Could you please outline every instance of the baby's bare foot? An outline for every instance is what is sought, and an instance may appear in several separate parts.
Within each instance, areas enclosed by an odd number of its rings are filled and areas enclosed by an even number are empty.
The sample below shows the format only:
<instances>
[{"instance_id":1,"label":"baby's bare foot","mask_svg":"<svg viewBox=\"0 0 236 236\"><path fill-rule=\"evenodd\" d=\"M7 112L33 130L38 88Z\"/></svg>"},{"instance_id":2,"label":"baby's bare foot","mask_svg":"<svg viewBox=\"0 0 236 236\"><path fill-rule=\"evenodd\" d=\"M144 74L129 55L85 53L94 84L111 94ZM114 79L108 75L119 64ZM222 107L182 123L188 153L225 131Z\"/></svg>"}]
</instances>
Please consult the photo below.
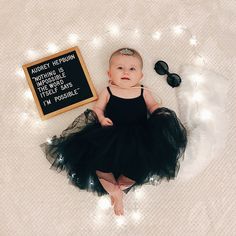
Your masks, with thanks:
<instances>
[{"instance_id":1,"label":"baby's bare foot","mask_svg":"<svg viewBox=\"0 0 236 236\"><path fill-rule=\"evenodd\" d=\"M123 192L119 189L114 195L114 211L116 215L124 215L123 200Z\"/></svg>"}]
</instances>

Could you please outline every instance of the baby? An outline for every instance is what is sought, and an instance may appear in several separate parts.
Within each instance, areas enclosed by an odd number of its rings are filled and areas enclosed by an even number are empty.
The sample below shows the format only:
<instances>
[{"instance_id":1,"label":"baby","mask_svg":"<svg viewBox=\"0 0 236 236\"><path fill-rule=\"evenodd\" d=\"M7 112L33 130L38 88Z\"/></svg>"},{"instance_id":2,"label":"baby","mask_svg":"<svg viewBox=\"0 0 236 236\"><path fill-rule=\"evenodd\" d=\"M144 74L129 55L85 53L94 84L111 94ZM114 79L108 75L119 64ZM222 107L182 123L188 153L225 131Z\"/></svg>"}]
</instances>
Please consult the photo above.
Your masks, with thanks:
<instances>
[{"instance_id":1,"label":"baby","mask_svg":"<svg viewBox=\"0 0 236 236\"><path fill-rule=\"evenodd\" d=\"M109 69L107 73L109 78L110 84L110 90L112 95L116 96L120 98L128 99L137 98L140 94L141 86L140 82L143 77L142 69L143 67L143 61L140 55L136 50L127 48L121 48L113 53L110 58L109 63ZM122 199L124 193L120 190L124 190L132 186L135 182L135 181L123 175L120 176L117 181L115 179L112 173L107 173L99 171L96 171L97 174L101 183L107 192L110 194L111 198L112 206L114 203L114 208L115 214L120 215L124 214ZM110 98L110 94L108 89L106 87L101 93L98 100L95 105L93 109L95 111L102 126L112 126L113 122L110 118L105 116L104 113L105 109ZM151 113L158 108L158 104L155 100L152 95L148 90L143 90L143 97L145 101L147 109Z\"/></svg>"}]
</instances>

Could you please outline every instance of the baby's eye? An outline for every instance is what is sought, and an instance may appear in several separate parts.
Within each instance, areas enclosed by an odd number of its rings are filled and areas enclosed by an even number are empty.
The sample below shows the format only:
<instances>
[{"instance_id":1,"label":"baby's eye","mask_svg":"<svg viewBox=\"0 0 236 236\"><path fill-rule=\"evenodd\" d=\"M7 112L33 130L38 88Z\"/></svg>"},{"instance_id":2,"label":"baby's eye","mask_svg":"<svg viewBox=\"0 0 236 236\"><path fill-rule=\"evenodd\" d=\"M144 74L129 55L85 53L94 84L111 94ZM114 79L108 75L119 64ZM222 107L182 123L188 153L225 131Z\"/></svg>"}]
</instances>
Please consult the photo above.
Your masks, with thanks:
<instances>
[{"instance_id":1,"label":"baby's eye","mask_svg":"<svg viewBox=\"0 0 236 236\"><path fill-rule=\"evenodd\" d=\"M119 68L118 66L118 69L122 69L121 65Z\"/></svg>"},{"instance_id":2,"label":"baby's eye","mask_svg":"<svg viewBox=\"0 0 236 236\"><path fill-rule=\"evenodd\" d=\"M137 70L133 67L129 69L133 71L135 70Z\"/></svg>"}]
</instances>

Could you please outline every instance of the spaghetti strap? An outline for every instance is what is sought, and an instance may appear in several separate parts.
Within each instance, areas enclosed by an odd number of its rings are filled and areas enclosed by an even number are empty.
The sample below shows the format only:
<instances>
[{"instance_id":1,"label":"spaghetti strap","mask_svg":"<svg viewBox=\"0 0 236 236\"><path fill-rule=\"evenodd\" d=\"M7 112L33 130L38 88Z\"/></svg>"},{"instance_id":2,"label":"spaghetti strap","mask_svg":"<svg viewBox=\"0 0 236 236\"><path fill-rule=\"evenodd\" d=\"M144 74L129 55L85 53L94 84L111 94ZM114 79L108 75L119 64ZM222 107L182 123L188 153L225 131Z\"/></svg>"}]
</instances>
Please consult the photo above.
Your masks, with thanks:
<instances>
[{"instance_id":1,"label":"spaghetti strap","mask_svg":"<svg viewBox=\"0 0 236 236\"><path fill-rule=\"evenodd\" d=\"M141 96L143 96L143 87L145 86L141 85Z\"/></svg>"},{"instance_id":2,"label":"spaghetti strap","mask_svg":"<svg viewBox=\"0 0 236 236\"><path fill-rule=\"evenodd\" d=\"M107 89L110 95L112 96L112 93L109 86L107 86Z\"/></svg>"}]
</instances>

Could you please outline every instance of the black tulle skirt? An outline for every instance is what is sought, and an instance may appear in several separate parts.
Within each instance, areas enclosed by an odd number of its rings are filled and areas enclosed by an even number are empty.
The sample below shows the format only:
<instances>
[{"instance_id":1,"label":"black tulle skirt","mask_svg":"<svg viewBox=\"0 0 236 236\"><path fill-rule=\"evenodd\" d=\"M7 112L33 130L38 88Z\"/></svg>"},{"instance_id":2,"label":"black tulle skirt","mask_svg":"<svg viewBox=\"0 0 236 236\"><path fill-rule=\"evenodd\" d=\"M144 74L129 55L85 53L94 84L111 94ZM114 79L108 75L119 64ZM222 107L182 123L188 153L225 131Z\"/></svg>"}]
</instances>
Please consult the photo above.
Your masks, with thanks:
<instances>
[{"instance_id":1,"label":"black tulle skirt","mask_svg":"<svg viewBox=\"0 0 236 236\"><path fill-rule=\"evenodd\" d=\"M127 192L132 188L145 184L154 184L158 183L163 179L169 180L176 177L179 169L179 159L183 156L187 143L187 134L186 129L173 111L164 107L162 107L155 110L150 116L145 123L104 127L100 125L96 113L92 110L88 109L77 117L69 127L63 131L59 137L53 136L50 141L41 144L40 146L46 155L46 157L51 164L51 168L59 171L66 170L69 179L71 183L79 188L96 194L99 196L107 194L100 182L96 174L96 170L107 172L112 172L117 179L121 174L135 181L135 185L123 192Z\"/></svg>"}]
</instances>

